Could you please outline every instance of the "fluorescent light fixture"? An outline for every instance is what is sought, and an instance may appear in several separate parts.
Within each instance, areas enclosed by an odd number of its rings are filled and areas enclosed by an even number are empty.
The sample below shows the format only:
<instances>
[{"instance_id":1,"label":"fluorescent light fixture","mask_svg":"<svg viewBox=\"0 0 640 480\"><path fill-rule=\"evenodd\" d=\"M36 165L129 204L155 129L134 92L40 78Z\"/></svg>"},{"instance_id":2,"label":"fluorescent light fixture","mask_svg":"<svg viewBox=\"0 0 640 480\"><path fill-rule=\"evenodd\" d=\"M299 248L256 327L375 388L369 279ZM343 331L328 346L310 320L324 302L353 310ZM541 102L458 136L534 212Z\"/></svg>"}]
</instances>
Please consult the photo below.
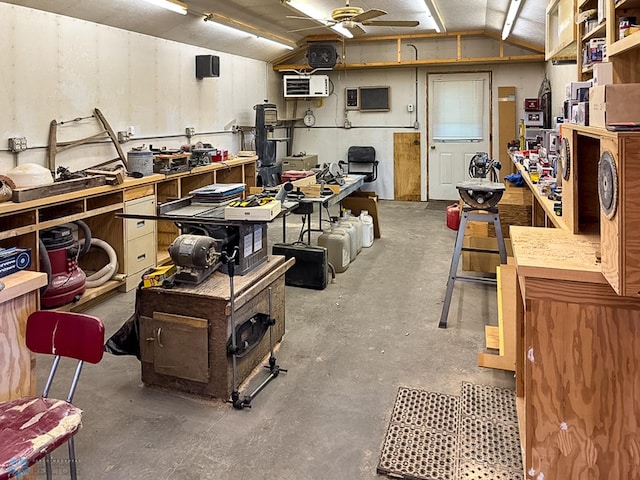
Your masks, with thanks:
<instances>
[{"instance_id":1,"label":"fluorescent light fixture","mask_svg":"<svg viewBox=\"0 0 640 480\"><path fill-rule=\"evenodd\" d=\"M288 50L293 50L294 47L276 41L271 39L259 36L255 36L265 42L269 43L278 47L287 49Z\"/></svg>"},{"instance_id":2,"label":"fluorescent light fixture","mask_svg":"<svg viewBox=\"0 0 640 480\"><path fill-rule=\"evenodd\" d=\"M222 17L221 15L213 14L207 14L204 19L205 22L210 22L218 27L226 29L233 33L247 35L250 37L254 37L271 44L289 50L293 50L294 46L267 37L266 35L252 28L248 25L237 22L240 26L236 27L224 23L223 20L226 20L233 24L233 21L227 17Z\"/></svg>"},{"instance_id":3,"label":"fluorescent light fixture","mask_svg":"<svg viewBox=\"0 0 640 480\"><path fill-rule=\"evenodd\" d=\"M332 25L330 21L324 19L324 14L309 4L294 0L281 0L284 5L289 7L299 13L319 23L332 29L338 33L348 38L353 38L353 34L339 23Z\"/></svg>"},{"instance_id":4,"label":"fluorescent light fixture","mask_svg":"<svg viewBox=\"0 0 640 480\"><path fill-rule=\"evenodd\" d=\"M442 18L436 4L435 5L435 0L423 0L427 8L428 14L432 19L435 25L435 29L437 33L442 33L446 31L446 29Z\"/></svg>"},{"instance_id":5,"label":"fluorescent light fixture","mask_svg":"<svg viewBox=\"0 0 640 480\"><path fill-rule=\"evenodd\" d=\"M149 3L183 15L187 15L187 5L177 0L143 0Z\"/></svg>"},{"instance_id":6,"label":"fluorescent light fixture","mask_svg":"<svg viewBox=\"0 0 640 480\"><path fill-rule=\"evenodd\" d=\"M507 15L506 16L505 21L502 32L502 41L508 38L511 32L513 25L514 24L521 5L523 2L520 0L511 0Z\"/></svg>"}]
</instances>

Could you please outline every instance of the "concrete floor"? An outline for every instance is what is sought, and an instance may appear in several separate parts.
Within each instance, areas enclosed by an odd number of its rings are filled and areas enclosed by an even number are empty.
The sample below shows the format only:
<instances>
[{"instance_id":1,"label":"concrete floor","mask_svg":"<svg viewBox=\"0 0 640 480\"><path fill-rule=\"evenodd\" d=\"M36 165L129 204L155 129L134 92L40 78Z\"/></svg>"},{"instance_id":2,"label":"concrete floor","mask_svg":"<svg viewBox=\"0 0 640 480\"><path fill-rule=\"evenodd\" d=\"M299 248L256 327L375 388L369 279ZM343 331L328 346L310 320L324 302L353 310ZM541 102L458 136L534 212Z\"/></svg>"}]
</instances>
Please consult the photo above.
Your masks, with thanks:
<instances>
[{"instance_id":1,"label":"concrete floor","mask_svg":"<svg viewBox=\"0 0 640 480\"><path fill-rule=\"evenodd\" d=\"M286 333L277 353L278 363L289 371L270 383L253 401L253 408L239 411L220 400L206 400L144 386L141 382L139 361L134 357L117 357L106 353L100 365L86 365L74 402L84 410L83 428L76 438L80 479L268 479L272 480L383 479L375 472L397 390L401 386L458 395L462 381L506 387L514 386L513 373L477 367L477 354L484 350L484 324L496 324L496 287L456 282L447 330L437 328L456 233L445 226L445 213L439 204L380 201L381 237L323 291L286 287ZM88 311L104 320L108 339L133 312L134 292L115 296ZM39 386L43 385L49 359L40 357L37 366ZM288 221L291 242L301 227L297 217ZM54 464L56 478L64 478L66 467L61 459ZM281 240L281 226L277 223L270 228L270 239Z\"/></svg>"}]
</instances>

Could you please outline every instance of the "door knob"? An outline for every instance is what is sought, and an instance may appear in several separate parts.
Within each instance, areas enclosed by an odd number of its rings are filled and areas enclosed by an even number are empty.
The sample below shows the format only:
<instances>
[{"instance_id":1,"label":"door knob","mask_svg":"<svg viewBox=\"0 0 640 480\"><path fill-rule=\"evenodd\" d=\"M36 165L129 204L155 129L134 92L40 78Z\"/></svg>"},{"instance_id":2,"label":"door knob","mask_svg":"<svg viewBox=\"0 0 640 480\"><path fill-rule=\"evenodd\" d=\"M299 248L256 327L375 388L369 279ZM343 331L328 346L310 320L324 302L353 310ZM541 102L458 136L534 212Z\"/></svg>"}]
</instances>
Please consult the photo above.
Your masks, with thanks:
<instances>
[{"instance_id":1,"label":"door knob","mask_svg":"<svg viewBox=\"0 0 640 480\"><path fill-rule=\"evenodd\" d=\"M430 145L430 149L434 150L436 149L436 145L432 145L434 144Z\"/></svg>"}]
</instances>

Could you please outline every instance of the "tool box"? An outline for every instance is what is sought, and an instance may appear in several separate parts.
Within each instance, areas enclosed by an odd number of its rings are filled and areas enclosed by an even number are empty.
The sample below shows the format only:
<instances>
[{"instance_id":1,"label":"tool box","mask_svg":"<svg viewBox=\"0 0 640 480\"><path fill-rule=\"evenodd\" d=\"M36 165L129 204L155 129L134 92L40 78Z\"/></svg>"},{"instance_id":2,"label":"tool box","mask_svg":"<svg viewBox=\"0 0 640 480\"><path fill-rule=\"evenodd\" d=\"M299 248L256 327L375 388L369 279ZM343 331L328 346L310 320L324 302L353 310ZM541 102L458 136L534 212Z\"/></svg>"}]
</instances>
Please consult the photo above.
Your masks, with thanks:
<instances>
[{"instance_id":1,"label":"tool box","mask_svg":"<svg viewBox=\"0 0 640 480\"><path fill-rule=\"evenodd\" d=\"M321 290L325 289L328 283L329 270L327 248L318 246L311 246L301 242L295 243L277 243L272 246L272 255L284 255L286 259L295 258L295 263L285 274L285 285Z\"/></svg>"}]
</instances>

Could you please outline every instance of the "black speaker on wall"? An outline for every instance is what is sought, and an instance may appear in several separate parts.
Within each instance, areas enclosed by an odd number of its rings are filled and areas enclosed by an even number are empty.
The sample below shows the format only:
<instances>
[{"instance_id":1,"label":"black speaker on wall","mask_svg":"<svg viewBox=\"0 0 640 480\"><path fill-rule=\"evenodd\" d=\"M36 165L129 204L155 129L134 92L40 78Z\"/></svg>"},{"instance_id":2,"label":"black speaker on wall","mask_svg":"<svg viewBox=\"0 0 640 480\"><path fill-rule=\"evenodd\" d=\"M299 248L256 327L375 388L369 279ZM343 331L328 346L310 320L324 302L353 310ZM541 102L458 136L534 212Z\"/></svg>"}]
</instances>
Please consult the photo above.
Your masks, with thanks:
<instances>
[{"instance_id":1,"label":"black speaker on wall","mask_svg":"<svg viewBox=\"0 0 640 480\"><path fill-rule=\"evenodd\" d=\"M328 44L309 44L307 54L308 65L313 68L333 68L337 62L337 52L334 45Z\"/></svg>"},{"instance_id":2,"label":"black speaker on wall","mask_svg":"<svg viewBox=\"0 0 640 480\"><path fill-rule=\"evenodd\" d=\"M196 76L198 79L214 77L219 77L219 57L214 55L196 55Z\"/></svg>"}]
</instances>

